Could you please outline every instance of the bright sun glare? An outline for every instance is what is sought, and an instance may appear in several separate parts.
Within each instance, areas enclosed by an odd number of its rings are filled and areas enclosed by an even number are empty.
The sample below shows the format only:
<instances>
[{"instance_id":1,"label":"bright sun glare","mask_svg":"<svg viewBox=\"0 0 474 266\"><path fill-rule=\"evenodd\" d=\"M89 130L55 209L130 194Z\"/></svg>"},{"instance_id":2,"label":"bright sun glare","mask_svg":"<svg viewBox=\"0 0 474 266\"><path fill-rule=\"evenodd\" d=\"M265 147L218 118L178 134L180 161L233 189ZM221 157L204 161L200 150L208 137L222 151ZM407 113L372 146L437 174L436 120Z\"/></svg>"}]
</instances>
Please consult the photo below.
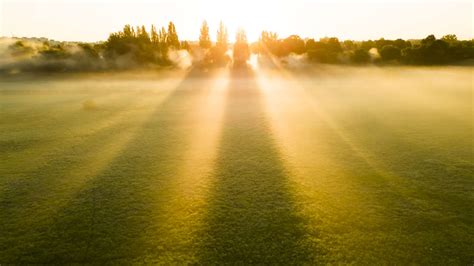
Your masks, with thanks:
<instances>
[{"instance_id":1,"label":"bright sun glare","mask_svg":"<svg viewBox=\"0 0 474 266\"><path fill-rule=\"evenodd\" d=\"M237 2L230 2L222 1L218 2L212 1L205 2L202 6L202 12L201 12L203 19L207 20L212 30L212 29L216 29L220 21L223 21L229 30L229 36L232 41L237 30L241 28L245 29L249 41L257 41L262 30L267 30L272 29L272 24L280 18L282 6L265 1L256 1L244 0Z\"/></svg>"},{"instance_id":2,"label":"bright sun glare","mask_svg":"<svg viewBox=\"0 0 474 266\"><path fill-rule=\"evenodd\" d=\"M198 30L203 20L207 20L214 38L220 20L227 26L230 40L234 39L237 29L242 28L246 30L249 41L256 41L262 30L278 32L279 36L283 38L293 34L316 39L327 36L356 40L386 38L392 39L401 38L408 39L433 34L440 36L453 33L462 39L472 39L472 2L467 0L445 1L435 1L419 0L395 2L388 0L375 1L371 0L359 2L352 0L235 0L220 1L216 0L96 0L0 0L0 36L43 37L67 41L104 41L111 31L121 30L124 24L149 26L153 24L159 27L167 25L170 20L175 23L181 39L194 40L198 39Z\"/></svg>"}]
</instances>

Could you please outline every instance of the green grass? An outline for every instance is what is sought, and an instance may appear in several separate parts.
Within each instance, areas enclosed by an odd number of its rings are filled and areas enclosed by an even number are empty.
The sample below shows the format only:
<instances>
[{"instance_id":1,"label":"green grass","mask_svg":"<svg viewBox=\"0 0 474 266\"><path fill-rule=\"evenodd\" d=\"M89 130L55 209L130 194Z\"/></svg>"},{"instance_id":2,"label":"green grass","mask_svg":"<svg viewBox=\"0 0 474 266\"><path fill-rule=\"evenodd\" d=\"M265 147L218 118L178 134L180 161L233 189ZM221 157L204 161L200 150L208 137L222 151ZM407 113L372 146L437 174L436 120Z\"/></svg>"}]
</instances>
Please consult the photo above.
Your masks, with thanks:
<instances>
[{"instance_id":1,"label":"green grass","mask_svg":"<svg viewBox=\"0 0 474 266\"><path fill-rule=\"evenodd\" d=\"M204 264L235 262L247 264L252 263L290 264L296 261L310 262L311 254L318 250L311 250L305 244L303 222L296 212L291 193L288 187L289 177L273 139L263 108L263 99L252 73L244 70L232 73L228 90L220 148L207 210L206 228L204 232L204 244L200 260Z\"/></svg>"},{"instance_id":2,"label":"green grass","mask_svg":"<svg viewBox=\"0 0 474 266\"><path fill-rule=\"evenodd\" d=\"M281 70L235 70L180 73L142 74L49 77L0 81L0 264L62 263L261 264L452 264L465 265L474 262L474 220L472 208L474 201L474 178L472 99L472 68L380 68L322 67L306 73L294 73Z\"/></svg>"}]
</instances>

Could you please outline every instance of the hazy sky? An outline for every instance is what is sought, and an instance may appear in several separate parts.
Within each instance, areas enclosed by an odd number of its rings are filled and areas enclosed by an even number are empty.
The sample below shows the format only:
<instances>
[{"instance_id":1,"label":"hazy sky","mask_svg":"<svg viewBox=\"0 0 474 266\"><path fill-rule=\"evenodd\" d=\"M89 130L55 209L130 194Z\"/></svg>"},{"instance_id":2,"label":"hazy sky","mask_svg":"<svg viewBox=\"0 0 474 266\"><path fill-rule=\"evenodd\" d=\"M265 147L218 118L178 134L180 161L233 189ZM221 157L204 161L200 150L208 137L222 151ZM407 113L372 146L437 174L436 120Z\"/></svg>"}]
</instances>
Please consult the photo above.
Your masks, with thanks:
<instances>
[{"instance_id":1,"label":"hazy sky","mask_svg":"<svg viewBox=\"0 0 474 266\"><path fill-rule=\"evenodd\" d=\"M176 25L180 38L194 40L198 38L201 21L207 19L214 37L218 22L222 19L228 27L232 40L237 27L245 28L250 40L255 40L262 30L277 31L282 38L294 33L304 37L320 38L326 36L334 36L344 39L377 39L381 37L390 38L422 38L432 33L439 37L445 34L452 33L463 39L473 38L473 0L430 1L424 0L401 1L387 0L364 0L360 1L338 0L234 0L140 0L136 1L128 0L0 0L0 35L5 36L47 37L58 40L79 41L94 41L105 40L110 32L119 30L126 24L150 26L152 23L158 26L166 25L171 19Z\"/></svg>"}]
</instances>

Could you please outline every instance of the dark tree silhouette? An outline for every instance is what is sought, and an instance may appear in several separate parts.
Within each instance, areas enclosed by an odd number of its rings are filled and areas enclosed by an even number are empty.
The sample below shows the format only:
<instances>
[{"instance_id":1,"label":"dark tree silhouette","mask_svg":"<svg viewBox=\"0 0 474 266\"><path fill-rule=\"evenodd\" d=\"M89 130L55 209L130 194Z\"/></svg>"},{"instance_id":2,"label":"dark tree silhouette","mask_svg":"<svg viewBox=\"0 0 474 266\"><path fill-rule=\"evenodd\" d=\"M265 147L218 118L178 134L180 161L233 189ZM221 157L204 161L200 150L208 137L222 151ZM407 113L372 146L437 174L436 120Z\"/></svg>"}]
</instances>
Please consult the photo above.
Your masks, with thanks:
<instances>
[{"instance_id":1,"label":"dark tree silhouette","mask_svg":"<svg viewBox=\"0 0 474 266\"><path fill-rule=\"evenodd\" d=\"M338 63L338 56L343 50L338 38L333 37L331 38L322 38L317 42L313 40L308 40L306 46L308 57L311 61L323 63Z\"/></svg>"},{"instance_id":2,"label":"dark tree silhouette","mask_svg":"<svg viewBox=\"0 0 474 266\"><path fill-rule=\"evenodd\" d=\"M370 57L367 51L364 49L359 48L359 49L354 50L351 54L350 59L353 63L358 64L364 64L369 62L370 58Z\"/></svg>"},{"instance_id":3,"label":"dark tree silhouette","mask_svg":"<svg viewBox=\"0 0 474 266\"><path fill-rule=\"evenodd\" d=\"M170 21L168 33L163 27L158 33L155 25L151 25L150 34L144 26L138 26L134 28L129 25L125 25L122 31L110 34L109 38L104 44L104 57L112 67L127 68L141 66L145 66L150 64L161 65L171 64L167 57L169 48L179 49L181 46L174 24Z\"/></svg>"},{"instance_id":4,"label":"dark tree silhouette","mask_svg":"<svg viewBox=\"0 0 474 266\"><path fill-rule=\"evenodd\" d=\"M297 54L301 54L305 52L305 42L297 35L291 35L283 40L282 45L283 55L286 56L292 53Z\"/></svg>"},{"instance_id":5,"label":"dark tree silhouette","mask_svg":"<svg viewBox=\"0 0 474 266\"><path fill-rule=\"evenodd\" d=\"M448 43L452 44L457 42L458 40L456 35L454 34L449 34L444 36L440 39Z\"/></svg>"},{"instance_id":6,"label":"dark tree silhouette","mask_svg":"<svg viewBox=\"0 0 474 266\"><path fill-rule=\"evenodd\" d=\"M350 50L348 51L355 49L353 48L357 48L356 47L355 43L351 40L346 40L343 42L343 46L345 50Z\"/></svg>"},{"instance_id":7,"label":"dark tree silhouette","mask_svg":"<svg viewBox=\"0 0 474 266\"><path fill-rule=\"evenodd\" d=\"M155 47L158 47L159 42L159 38L158 34L154 25L152 23L150 33L150 38L153 45L155 45Z\"/></svg>"},{"instance_id":8,"label":"dark tree silhouette","mask_svg":"<svg viewBox=\"0 0 474 266\"><path fill-rule=\"evenodd\" d=\"M401 51L399 47L392 45L385 45L380 51L380 55L383 61L387 61L398 60L401 58Z\"/></svg>"},{"instance_id":9,"label":"dark tree silhouette","mask_svg":"<svg viewBox=\"0 0 474 266\"><path fill-rule=\"evenodd\" d=\"M170 21L166 31L165 27L158 28L151 24L150 32L143 26L133 27L127 24L121 31L111 33L106 41L94 44L50 41L46 39L40 39L42 45L32 46L20 38L2 51L10 58L15 58L15 63L0 65L0 72L9 73L13 70L22 72L35 71L54 71L58 72L73 71L90 71L114 69L142 68L174 64L168 59L169 49L186 49L192 54L197 43L185 41L180 42L175 25ZM258 53L262 56L283 57L292 53L299 54L306 54L309 62L339 64L344 63L362 64L371 62L375 64L391 64L436 65L466 63L471 65L474 58L474 40L460 40L453 34L448 34L439 39L432 35L420 40L406 40L400 39L390 40L382 38L377 40L357 41L347 40L342 43L336 38L322 38L317 41L310 39L305 40L296 35L291 35L281 40L275 32L262 31L259 41L249 46L244 30L239 30L236 36L236 41L233 47L233 54L235 65L245 65L252 51ZM206 49L210 48L205 54L205 59L198 63L205 66L225 66L230 62L228 36L226 27L220 21L215 46L211 43L208 24L204 21L200 30L199 46ZM376 48L381 56L381 60L370 60L369 51Z\"/></svg>"},{"instance_id":10,"label":"dark tree silhouette","mask_svg":"<svg viewBox=\"0 0 474 266\"><path fill-rule=\"evenodd\" d=\"M180 48L180 44L177 32L175 26L173 22L169 22L168 28L167 39L167 43L168 47L176 49L178 49Z\"/></svg>"}]
</instances>

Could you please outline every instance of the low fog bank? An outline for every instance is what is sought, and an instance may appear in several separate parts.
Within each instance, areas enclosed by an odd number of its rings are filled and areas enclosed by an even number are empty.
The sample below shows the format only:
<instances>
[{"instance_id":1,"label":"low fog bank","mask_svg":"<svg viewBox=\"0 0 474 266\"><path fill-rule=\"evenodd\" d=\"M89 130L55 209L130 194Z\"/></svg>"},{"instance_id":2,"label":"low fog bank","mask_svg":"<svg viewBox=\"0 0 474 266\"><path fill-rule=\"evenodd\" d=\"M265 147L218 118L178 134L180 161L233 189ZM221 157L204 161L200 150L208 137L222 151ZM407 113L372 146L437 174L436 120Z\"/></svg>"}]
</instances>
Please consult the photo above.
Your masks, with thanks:
<instances>
[{"instance_id":1,"label":"low fog bank","mask_svg":"<svg viewBox=\"0 0 474 266\"><path fill-rule=\"evenodd\" d=\"M116 56L107 56L103 47L104 43L92 43L61 42L40 38L0 38L0 74L7 75L14 75L22 73L53 73L76 72L94 72L124 70L137 70L173 68L186 69L191 65L192 61L188 51L184 50L169 50L166 56L167 64L161 64L143 63L135 57L133 53L126 53Z\"/></svg>"},{"instance_id":2,"label":"low fog bank","mask_svg":"<svg viewBox=\"0 0 474 266\"><path fill-rule=\"evenodd\" d=\"M43 38L0 38L0 74L7 76L30 73L108 72L138 70L188 69L192 67L205 69L247 65L253 68L272 68L302 71L327 66L385 66L424 65L445 65L474 66L473 49L471 41L453 41L451 45L445 39L438 39L429 36L421 41L419 45L414 47L406 40L403 45L408 46L402 50L394 46L397 42L386 40L370 43L370 41L359 43L340 42L335 38L326 38L319 41L309 40L305 42L295 37L280 40L265 41L264 37L257 43L247 44L244 36L244 43L207 45L203 47L202 43L178 42L172 46L165 41L143 41L137 33L128 36L126 27L124 31L112 34L106 42L94 43L60 42Z\"/></svg>"}]
</instances>

